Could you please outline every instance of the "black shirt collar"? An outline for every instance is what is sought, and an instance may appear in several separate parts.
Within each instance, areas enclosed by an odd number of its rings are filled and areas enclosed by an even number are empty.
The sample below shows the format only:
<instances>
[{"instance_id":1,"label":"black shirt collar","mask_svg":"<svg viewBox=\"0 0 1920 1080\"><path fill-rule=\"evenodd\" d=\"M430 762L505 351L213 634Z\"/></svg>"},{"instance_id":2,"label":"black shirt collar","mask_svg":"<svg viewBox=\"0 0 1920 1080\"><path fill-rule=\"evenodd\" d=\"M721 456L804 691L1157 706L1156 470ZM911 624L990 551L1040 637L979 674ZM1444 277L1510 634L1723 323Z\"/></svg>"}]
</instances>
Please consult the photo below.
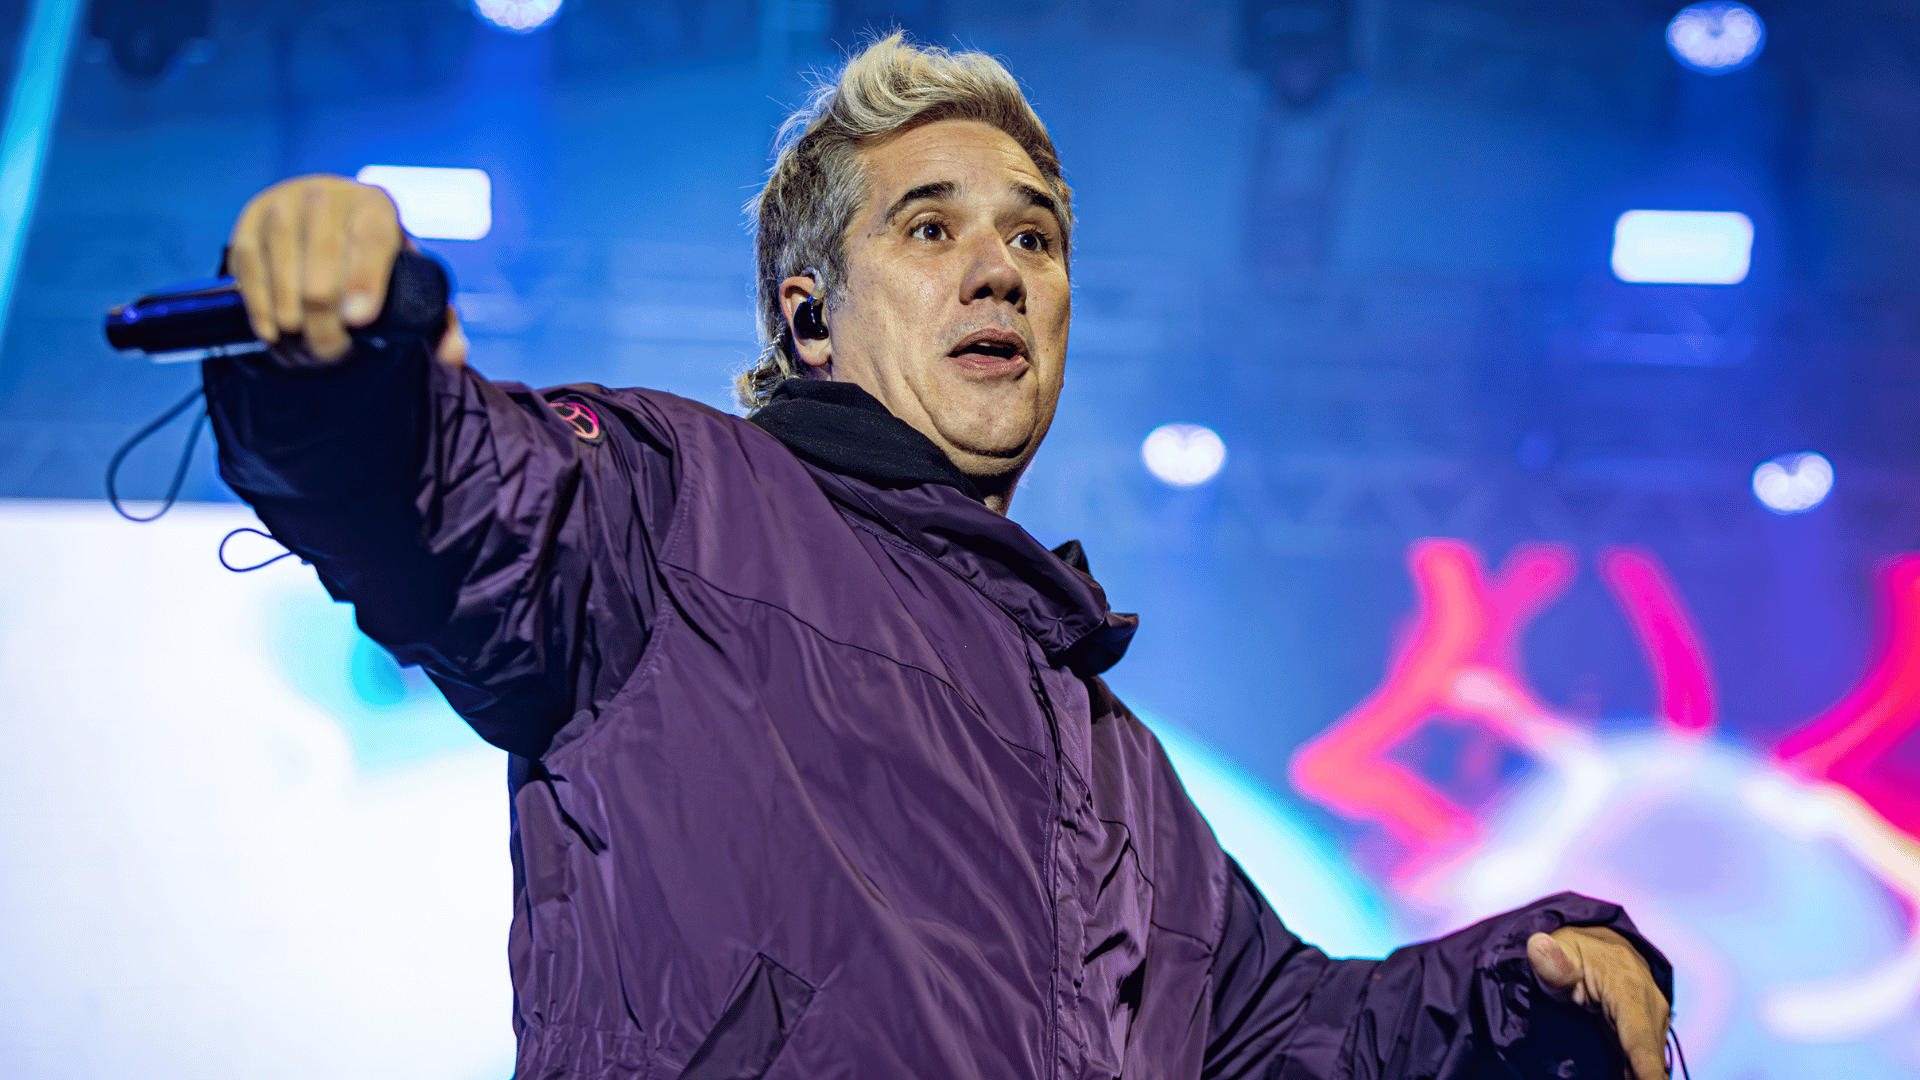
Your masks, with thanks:
<instances>
[{"instance_id":1,"label":"black shirt collar","mask_svg":"<svg viewBox=\"0 0 1920 1080\"><path fill-rule=\"evenodd\" d=\"M891 414L883 404L854 383L794 377L776 386L768 403L747 419L777 439L805 461L885 487L904 487L930 483L953 487L976 502L984 501L976 486L928 437Z\"/></svg>"}]
</instances>

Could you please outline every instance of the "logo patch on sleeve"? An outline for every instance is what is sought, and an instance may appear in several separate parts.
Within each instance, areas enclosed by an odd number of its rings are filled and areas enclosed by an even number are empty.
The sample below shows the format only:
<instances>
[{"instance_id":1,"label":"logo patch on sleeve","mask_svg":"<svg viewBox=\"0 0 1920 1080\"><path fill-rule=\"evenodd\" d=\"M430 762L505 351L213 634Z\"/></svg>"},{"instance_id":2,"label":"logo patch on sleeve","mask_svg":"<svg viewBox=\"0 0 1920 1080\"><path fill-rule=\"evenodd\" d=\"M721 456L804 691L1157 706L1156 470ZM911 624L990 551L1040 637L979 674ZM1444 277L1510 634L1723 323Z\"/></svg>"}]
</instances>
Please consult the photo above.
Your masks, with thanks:
<instances>
[{"instance_id":1,"label":"logo patch on sleeve","mask_svg":"<svg viewBox=\"0 0 1920 1080\"><path fill-rule=\"evenodd\" d=\"M551 400L549 404L558 417L568 424L582 441L596 446L605 441L606 432L594 408L578 396L568 395Z\"/></svg>"}]
</instances>

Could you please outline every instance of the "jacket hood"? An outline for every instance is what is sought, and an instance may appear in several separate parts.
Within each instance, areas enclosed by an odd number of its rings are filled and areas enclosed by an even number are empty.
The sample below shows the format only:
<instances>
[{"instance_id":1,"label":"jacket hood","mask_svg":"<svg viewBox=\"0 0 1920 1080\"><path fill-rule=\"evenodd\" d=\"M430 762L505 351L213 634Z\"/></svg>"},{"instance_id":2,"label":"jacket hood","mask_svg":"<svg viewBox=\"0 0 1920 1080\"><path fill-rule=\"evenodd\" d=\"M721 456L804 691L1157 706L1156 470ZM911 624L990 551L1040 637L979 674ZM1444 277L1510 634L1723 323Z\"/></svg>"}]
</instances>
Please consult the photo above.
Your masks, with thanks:
<instances>
[{"instance_id":1,"label":"jacket hood","mask_svg":"<svg viewBox=\"0 0 1920 1080\"><path fill-rule=\"evenodd\" d=\"M930 483L948 486L977 502L984 501L976 486L927 436L895 417L882 403L856 384L795 377L776 386L769 403L747 419L779 440L804 461L885 486L913 486Z\"/></svg>"},{"instance_id":2,"label":"jacket hood","mask_svg":"<svg viewBox=\"0 0 1920 1080\"><path fill-rule=\"evenodd\" d=\"M1051 552L1013 521L986 508L972 482L925 436L891 414L880 402L855 384L792 378L775 389L772 402L748 418L787 447L802 461L830 499L939 560L1021 625L1054 664L1064 664L1083 677L1095 676L1119 662L1138 625L1138 616L1110 611L1103 588L1091 577L1080 542L1071 540Z\"/></svg>"}]
</instances>

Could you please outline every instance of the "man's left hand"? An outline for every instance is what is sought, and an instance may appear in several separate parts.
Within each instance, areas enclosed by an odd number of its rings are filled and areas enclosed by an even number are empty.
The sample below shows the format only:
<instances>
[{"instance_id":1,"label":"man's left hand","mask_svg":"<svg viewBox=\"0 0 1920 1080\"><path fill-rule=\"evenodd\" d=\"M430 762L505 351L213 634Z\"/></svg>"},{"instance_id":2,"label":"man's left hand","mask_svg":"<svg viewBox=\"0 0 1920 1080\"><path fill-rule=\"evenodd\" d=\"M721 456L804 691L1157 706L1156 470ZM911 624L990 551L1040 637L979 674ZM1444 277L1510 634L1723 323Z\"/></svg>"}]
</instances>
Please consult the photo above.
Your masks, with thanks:
<instances>
[{"instance_id":1,"label":"man's left hand","mask_svg":"<svg viewBox=\"0 0 1920 1080\"><path fill-rule=\"evenodd\" d=\"M1541 982L1552 991L1569 995L1574 1003L1604 1016L1615 1030L1634 1080L1667 1080L1664 1051L1671 1006L1655 982L1647 961L1619 933L1603 927L1565 927L1550 934L1536 932L1527 942L1528 955Z\"/></svg>"}]
</instances>

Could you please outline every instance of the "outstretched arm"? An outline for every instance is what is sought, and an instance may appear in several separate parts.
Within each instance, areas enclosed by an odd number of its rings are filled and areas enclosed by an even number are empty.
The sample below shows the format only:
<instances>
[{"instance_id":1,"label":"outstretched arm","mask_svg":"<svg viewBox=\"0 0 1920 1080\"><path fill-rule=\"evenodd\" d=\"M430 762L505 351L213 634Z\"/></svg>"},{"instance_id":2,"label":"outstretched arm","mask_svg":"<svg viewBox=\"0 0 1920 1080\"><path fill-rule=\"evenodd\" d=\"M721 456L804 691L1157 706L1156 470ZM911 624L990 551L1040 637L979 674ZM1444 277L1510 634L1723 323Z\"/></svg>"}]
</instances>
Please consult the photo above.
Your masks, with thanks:
<instances>
[{"instance_id":1,"label":"outstretched arm","mask_svg":"<svg viewBox=\"0 0 1920 1080\"><path fill-rule=\"evenodd\" d=\"M273 355L209 360L204 375L223 477L255 510L277 538L312 564L335 598L354 602L360 627L404 662L421 664L483 738L525 757L540 756L554 732L610 695L638 661L659 596L650 558L671 517L675 468L669 432L640 402L579 386L561 412L526 387L488 382L466 367L457 323L435 356L422 347L354 347L346 329L378 316L355 298L381 295L401 236L385 193L336 177L307 177L272 187L250 203L235 230L230 254L258 336L273 344ZM592 438L575 423L585 409L593 414Z\"/></svg>"},{"instance_id":2,"label":"outstretched arm","mask_svg":"<svg viewBox=\"0 0 1920 1080\"><path fill-rule=\"evenodd\" d=\"M1214 991L1204 1077L1237 1080L1501 1076L1621 1076L1624 1065L1619 1043L1603 1021L1589 1013L1580 999L1619 1000L1625 1016L1631 963L1587 944L1612 939L1632 954L1660 1005L1671 999L1671 967L1642 939L1619 907L1568 893L1550 897L1442 938L1398 950L1384 960L1335 960L1288 932L1238 866L1230 863L1228 913L1214 964ZM1568 980L1564 968L1542 978L1529 954L1534 937L1558 947L1580 949L1580 974ZM1661 1014L1648 1057L1635 1051L1636 1080L1660 1080L1659 1040L1665 1031Z\"/></svg>"}]
</instances>

